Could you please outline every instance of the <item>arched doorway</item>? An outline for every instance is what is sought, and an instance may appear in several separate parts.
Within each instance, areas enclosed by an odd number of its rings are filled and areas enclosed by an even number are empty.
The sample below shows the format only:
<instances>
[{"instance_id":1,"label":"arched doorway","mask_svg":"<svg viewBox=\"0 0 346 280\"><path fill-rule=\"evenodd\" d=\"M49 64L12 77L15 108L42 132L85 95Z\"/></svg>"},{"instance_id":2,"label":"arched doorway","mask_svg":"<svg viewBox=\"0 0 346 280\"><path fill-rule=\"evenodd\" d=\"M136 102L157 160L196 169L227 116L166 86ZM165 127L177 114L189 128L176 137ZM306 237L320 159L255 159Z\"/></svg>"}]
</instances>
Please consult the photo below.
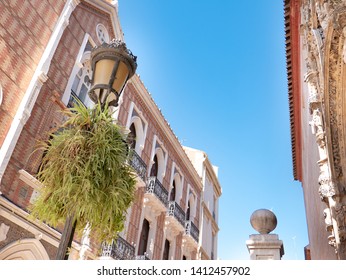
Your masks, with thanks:
<instances>
[{"instance_id":1,"label":"arched doorway","mask_svg":"<svg viewBox=\"0 0 346 280\"><path fill-rule=\"evenodd\" d=\"M21 240L15 241L11 243L2 250L0 252L0 260L49 260L49 257L45 249L39 240L35 239L23 239Z\"/></svg>"}]
</instances>

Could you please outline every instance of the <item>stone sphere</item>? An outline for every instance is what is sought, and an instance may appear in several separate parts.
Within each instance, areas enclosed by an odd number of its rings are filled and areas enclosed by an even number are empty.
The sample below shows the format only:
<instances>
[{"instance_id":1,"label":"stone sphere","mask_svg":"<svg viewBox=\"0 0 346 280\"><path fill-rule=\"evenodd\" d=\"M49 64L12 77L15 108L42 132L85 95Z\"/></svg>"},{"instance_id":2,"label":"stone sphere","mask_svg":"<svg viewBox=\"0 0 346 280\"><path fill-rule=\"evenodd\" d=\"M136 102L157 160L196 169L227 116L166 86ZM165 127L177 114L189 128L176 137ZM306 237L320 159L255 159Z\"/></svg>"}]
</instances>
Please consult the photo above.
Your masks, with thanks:
<instances>
[{"instance_id":1,"label":"stone sphere","mask_svg":"<svg viewBox=\"0 0 346 280\"><path fill-rule=\"evenodd\" d=\"M252 226L255 230L261 234L268 234L276 228L277 224L277 219L275 215L272 211L265 209L261 209L254 211L250 218L250 222Z\"/></svg>"}]
</instances>

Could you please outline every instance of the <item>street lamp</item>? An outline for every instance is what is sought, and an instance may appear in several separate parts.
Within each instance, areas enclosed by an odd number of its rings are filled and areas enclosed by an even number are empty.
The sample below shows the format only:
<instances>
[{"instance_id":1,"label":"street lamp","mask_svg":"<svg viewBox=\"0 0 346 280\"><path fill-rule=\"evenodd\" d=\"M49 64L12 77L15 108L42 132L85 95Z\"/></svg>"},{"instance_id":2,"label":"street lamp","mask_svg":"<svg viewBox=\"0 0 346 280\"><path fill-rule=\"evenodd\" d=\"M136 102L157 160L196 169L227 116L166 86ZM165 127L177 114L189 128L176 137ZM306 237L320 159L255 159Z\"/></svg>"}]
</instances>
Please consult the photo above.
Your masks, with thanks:
<instances>
[{"instance_id":1,"label":"street lamp","mask_svg":"<svg viewBox=\"0 0 346 280\"><path fill-rule=\"evenodd\" d=\"M137 67L136 58L129 49L128 51L125 43L119 40L113 39L109 44L105 43L93 49L91 55L91 65L92 71L91 88L89 91L89 95L92 101L96 103L100 102L103 107L107 102L109 106L117 106L118 104L119 97L126 83L134 74Z\"/></svg>"},{"instance_id":2,"label":"street lamp","mask_svg":"<svg viewBox=\"0 0 346 280\"><path fill-rule=\"evenodd\" d=\"M100 103L103 109L107 103L108 106L118 106L118 101L121 93L126 83L135 73L137 66L136 61L137 57L133 55L131 51L127 49L126 44L119 40L113 39L109 44L105 43L92 49L91 54L91 68L92 72L91 87L88 93L92 101L96 104ZM76 225L72 215L69 215L65 224L57 252L56 259L67 259L66 253L71 245Z\"/></svg>"}]
</instances>

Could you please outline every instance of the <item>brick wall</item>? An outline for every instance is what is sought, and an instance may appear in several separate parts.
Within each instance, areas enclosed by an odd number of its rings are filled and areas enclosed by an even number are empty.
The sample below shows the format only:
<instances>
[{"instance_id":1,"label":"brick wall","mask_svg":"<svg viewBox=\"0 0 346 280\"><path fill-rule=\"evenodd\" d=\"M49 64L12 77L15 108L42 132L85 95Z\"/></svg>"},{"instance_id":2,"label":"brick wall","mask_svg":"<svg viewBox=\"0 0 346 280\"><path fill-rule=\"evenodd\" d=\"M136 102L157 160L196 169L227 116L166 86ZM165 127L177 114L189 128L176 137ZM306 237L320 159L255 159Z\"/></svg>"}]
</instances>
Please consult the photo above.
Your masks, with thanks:
<instances>
[{"instance_id":1,"label":"brick wall","mask_svg":"<svg viewBox=\"0 0 346 280\"><path fill-rule=\"evenodd\" d=\"M110 29L111 25L110 16L107 14L94 8L85 2L81 2L76 8L69 19L69 24L66 28L58 45L47 74L48 79L42 87L30 117L24 127L13 153L4 175L1 185L1 190L6 197L22 208L27 208L32 189L21 182L18 177L18 170L24 169L33 174L37 172L42 156L42 151L34 152L37 148L37 140L43 141L48 139L50 131L61 122L62 118L60 101L64 92L85 34L86 33L90 34L93 40L98 43L96 32L96 24L101 23ZM30 1L32 7L35 11L29 12L34 14L29 16L29 22L37 27L28 29L28 33L32 33L33 41L38 44L32 47L36 55L31 55L31 59L37 64L39 58L36 52L43 52L44 46L42 45L45 41L41 38L36 38L42 33L47 34L42 26L46 25L46 29L50 30L54 27L45 17L44 21L37 13L44 12L46 8L48 11L44 14L49 15L58 11L63 7L64 2L58 2L57 6L51 6L50 2L56 3L52 1ZM7 88L3 86L5 94L4 103L0 109L5 109L12 106L6 93ZM19 4L13 7L9 7L5 6L5 10L12 15L18 8ZM19 194L23 187L28 188L28 197L22 198ZM19 75L15 66L13 69L4 69L10 73L14 71ZM22 23L20 21L21 27L25 29L25 25L31 26L28 22ZM38 17L37 23L34 24L30 17ZM0 19L5 25L9 24L6 20ZM23 3L23 1L11 1L11 5L17 2ZM110 36L114 36L113 30L109 30ZM2 119L0 110L0 128ZM19 46L15 45L14 48L20 50ZM44 3L43 8L40 7L40 3ZM52 15L52 20L58 17ZM0 39L0 55L1 53L1 41ZM26 6L29 1L24 1ZM16 65L14 60L12 65ZM34 70L30 68L32 74ZM25 9L29 11L29 7Z\"/></svg>"},{"instance_id":2,"label":"brick wall","mask_svg":"<svg viewBox=\"0 0 346 280\"><path fill-rule=\"evenodd\" d=\"M1 147L20 102L28 86L39 61L47 44L55 25L64 5L65 1L30 1L13 0L9 1L0 1L0 83L3 89L3 102L0 108L0 147Z\"/></svg>"}]
</instances>

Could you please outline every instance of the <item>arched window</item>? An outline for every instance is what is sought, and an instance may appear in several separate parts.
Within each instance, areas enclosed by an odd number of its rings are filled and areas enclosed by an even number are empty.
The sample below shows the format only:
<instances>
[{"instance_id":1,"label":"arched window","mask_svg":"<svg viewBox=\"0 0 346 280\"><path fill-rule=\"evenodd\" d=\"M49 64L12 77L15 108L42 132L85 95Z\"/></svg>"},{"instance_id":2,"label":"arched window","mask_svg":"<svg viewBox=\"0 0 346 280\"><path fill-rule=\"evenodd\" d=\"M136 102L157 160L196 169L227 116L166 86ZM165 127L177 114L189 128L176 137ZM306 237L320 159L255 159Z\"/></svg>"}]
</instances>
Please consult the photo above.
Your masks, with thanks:
<instances>
[{"instance_id":1,"label":"arched window","mask_svg":"<svg viewBox=\"0 0 346 280\"><path fill-rule=\"evenodd\" d=\"M101 44L104 43L109 43L110 40L108 32L106 28L103 24L98 24L96 27L96 31L97 37L99 41Z\"/></svg>"},{"instance_id":2,"label":"arched window","mask_svg":"<svg viewBox=\"0 0 346 280\"><path fill-rule=\"evenodd\" d=\"M147 248L149 232L150 228L149 221L145 219L144 218L142 228L139 245L138 250L138 255L143 255L147 252Z\"/></svg>"},{"instance_id":3,"label":"arched window","mask_svg":"<svg viewBox=\"0 0 346 280\"><path fill-rule=\"evenodd\" d=\"M175 180L173 180L172 188L170 193L170 197L169 201L175 201L176 193L176 187Z\"/></svg>"},{"instance_id":4,"label":"arched window","mask_svg":"<svg viewBox=\"0 0 346 280\"><path fill-rule=\"evenodd\" d=\"M81 67L74 78L71 88L71 93L69 101L67 106L69 107L73 107L73 103L76 103L75 99L79 99L83 104L87 106L91 101L88 95L88 92L91 86L90 80L91 76L90 52L92 48L92 46L89 41L85 47L80 63L82 64L82 69Z\"/></svg>"},{"instance_id":5,"label":"arched window","mask_svg":"<svg viewBox=\"0 0 346 280\"><path fill-rule=\"evenodd\" d=\"M166 239L165 241L163 255L162 259L164 260L168 260L169 258L170 244L169 240Z\"/></svg>"},{"instance_id":6,"label":"arched window","mask_svg":"<svg viewBox=\"0 0 346 280\"><path fill-rule=\"evenodd\" d=\"M130 131L127 137L127 141L130 147L130 148L135 149L136 145L136 131L134 123L132 123L129 129Z\"/></svg>"},{"instance_id":7,"label":"arched window","mask_svg":"<svg viewBox=\"0 0 346 280\"><path fill-rule=\"evenodd\" d=\"M157 177L158 171L158 162L157 155L155 155L153 161L154 161L151 168L150 175L150 176L154 176Z\"/></svg>"},{"instance_id":8,"label":"arched window","mask_svg":"<svg viewBox=\"0 0 346 280\"><path fill-rule=\"evenodd\" d=\"M188 204L186 214L186 220L189 221L190 219L190 201L188 201Z\"/></svg>"}]
</instances>

